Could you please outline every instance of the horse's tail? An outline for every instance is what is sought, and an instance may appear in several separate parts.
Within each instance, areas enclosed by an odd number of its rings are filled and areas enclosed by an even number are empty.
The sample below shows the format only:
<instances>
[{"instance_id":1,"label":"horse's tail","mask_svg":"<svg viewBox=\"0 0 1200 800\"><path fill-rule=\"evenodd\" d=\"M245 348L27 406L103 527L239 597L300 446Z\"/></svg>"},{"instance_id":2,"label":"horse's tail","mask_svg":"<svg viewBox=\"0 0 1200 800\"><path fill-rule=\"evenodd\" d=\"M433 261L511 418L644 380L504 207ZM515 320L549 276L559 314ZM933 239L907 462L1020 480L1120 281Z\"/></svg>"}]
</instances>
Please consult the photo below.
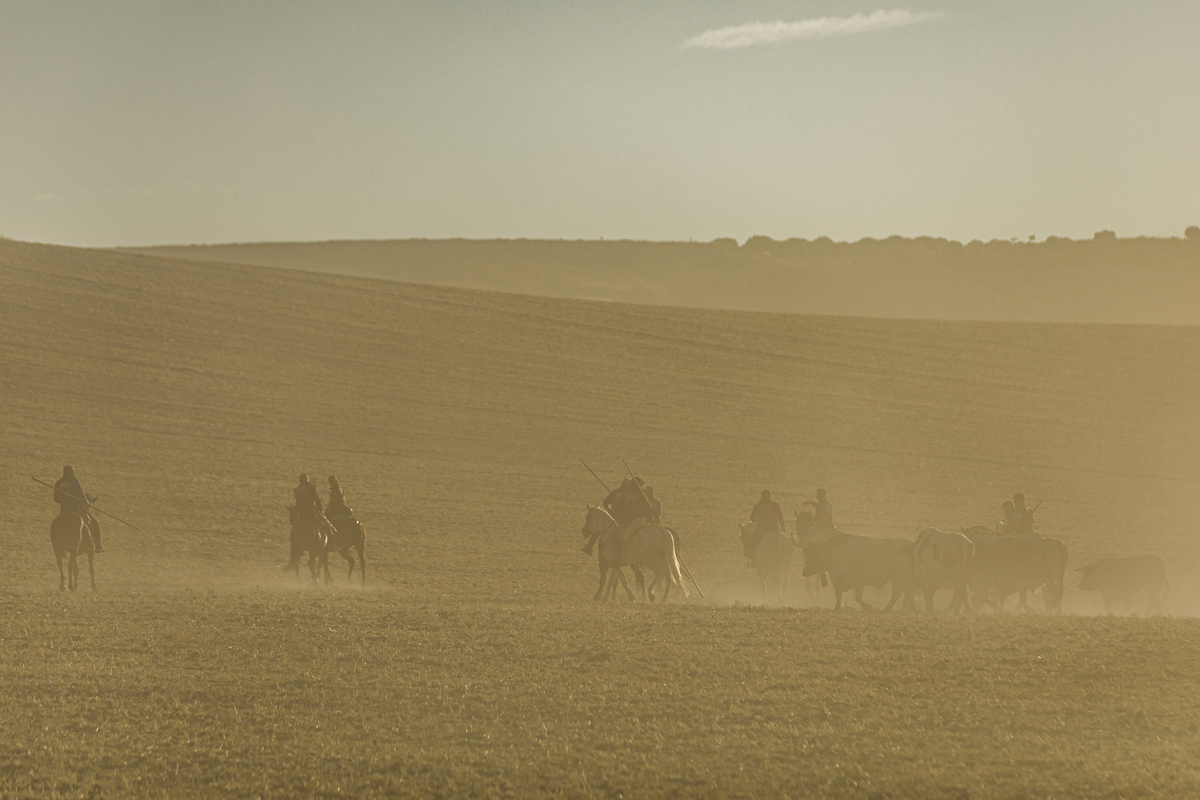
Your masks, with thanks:
<instances>
[{"instance_id":1,"label":"horse's tail","mask_svg":"<svg viewBox=\"0 0 1200 800\"><path fill-rule=\"evenodd\" d=\"M685 598L691 596L684 581L673 536L669 531L664 530L664 556L670 578L681 590L684 594Z\"/></svg>"}]
</instances>

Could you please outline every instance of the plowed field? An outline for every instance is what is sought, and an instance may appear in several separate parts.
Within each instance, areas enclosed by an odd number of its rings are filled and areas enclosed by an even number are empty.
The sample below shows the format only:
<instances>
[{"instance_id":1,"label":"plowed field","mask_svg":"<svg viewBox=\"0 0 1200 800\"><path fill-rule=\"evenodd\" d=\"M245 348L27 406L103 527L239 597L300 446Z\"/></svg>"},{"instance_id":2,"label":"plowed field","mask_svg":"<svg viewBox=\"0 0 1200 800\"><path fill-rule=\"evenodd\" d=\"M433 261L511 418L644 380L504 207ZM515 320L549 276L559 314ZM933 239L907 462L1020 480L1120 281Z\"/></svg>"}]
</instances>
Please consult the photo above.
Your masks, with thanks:
<instances>
[{"instance_id":1,"label":"plowed field","mask_svg":"<svg viewBox=\"0 0 1200 800\"><path fill-rule=\"evenodd\" d=\"M529 297L0 241L0 679L6 704L0 734L0 793L15 796L691 796L970 797L1190 795L1200 789L1200 721L1194 669L1199 651L1196 522L1200 517L1200 332L1197 328L922 322L669 309ZM840 525L855 533L913 538L924 527L990 524L1014 490L1040 502L1039 529L1069 546L1072 567L1109 555L1161 554L1168 562L1167 618L1106 618L1069 570L1064 618L833 613L829 594L810 599L795 576L787 608L763 610L735 530L765 487L788 509L827 488ZM596 564L578 552L584 505L603 494L578 457L615 483L624 458L657 489L668 522L684 532L683 552L707 596L660 607L591 604ZM298 473L337 474L368 530L366 591L338 576L330 589L283 576L290 491ZM47 531L56 507L30 476L53 481L68 462L103 508L140 526L140 533L108 521L95 592L61 595Z\"/></svg>"}]
</instances>

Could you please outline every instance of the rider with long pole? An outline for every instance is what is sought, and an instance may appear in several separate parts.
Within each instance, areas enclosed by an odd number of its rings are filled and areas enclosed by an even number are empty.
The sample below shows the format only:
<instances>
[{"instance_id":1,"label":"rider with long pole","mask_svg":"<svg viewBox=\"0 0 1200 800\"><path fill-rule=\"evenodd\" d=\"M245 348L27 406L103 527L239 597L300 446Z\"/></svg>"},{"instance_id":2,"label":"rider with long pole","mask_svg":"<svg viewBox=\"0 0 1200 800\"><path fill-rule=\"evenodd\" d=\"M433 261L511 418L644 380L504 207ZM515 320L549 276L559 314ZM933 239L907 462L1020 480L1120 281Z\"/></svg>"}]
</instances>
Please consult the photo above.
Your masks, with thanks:
<instances>
[{"instance_id":1,"label":"rider with long pole","mask_svg":"<svg viewBox=\"0 0 1200 800\"><path fill-rule=\"evenodd\" d=\"M637 488L641 496L647 507L654 508L652 504L642 489L642 485L638 481L633 475L632 471L626 461L622 458L622 462L631 476L632 482ZM676 554L683 571L695 586L702 599L705 597L701 589L691 573L682 555L677 552Z\"/></svg>"}]
</instances>

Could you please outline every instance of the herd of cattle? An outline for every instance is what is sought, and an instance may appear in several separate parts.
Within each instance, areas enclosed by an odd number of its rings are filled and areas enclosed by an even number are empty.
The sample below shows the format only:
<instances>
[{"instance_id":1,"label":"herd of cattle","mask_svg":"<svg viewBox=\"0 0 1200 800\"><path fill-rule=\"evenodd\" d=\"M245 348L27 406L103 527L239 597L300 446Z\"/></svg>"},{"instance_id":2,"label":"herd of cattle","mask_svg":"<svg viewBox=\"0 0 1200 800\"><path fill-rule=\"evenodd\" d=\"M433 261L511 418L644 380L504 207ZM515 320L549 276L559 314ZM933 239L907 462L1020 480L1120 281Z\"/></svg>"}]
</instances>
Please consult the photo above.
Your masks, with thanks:
<instances>
[{"instance_id":1,"label":"herd of cattle","mask_svg":"<svg viewBox=\"0 0 1200 800\"><path fill-rule=\"evenodd\" d=\"M884 610L889 610L902 598L905 609L915 609L915 594L923 594L928 612L932 612L935 593L944 589L954 593L948 610L981 609L986 605L1002 612L1006 598L1019 594L1019 609L1028 609L1027 594L1041 590L1046 612L1060 612L1068 559L1065 544L1034 532L1017 535L1003 535L981 525L954 533L926 527L914 541L815 530L810 514L797 513L797 535L774 533L764 535L753 558L766 598L769 586L784 597L793 547L803 549L805 577L820 576L822 585L831 582L836 596L835 608L841 607L843 593L853 591L856 602L864 609L872 608L862 599L865 586L882 589L891 584L891 597ZM1130 611L1135 594L1145 592L1149 613L1156 612L1167 587L1163 560L1155 556L1105 559L1081 568L1080 589L1099 592L1110 614L1114 602L1124 603ZM743 542L754 534L754 522L740 525Z\"/></svg>"}]
</instances>

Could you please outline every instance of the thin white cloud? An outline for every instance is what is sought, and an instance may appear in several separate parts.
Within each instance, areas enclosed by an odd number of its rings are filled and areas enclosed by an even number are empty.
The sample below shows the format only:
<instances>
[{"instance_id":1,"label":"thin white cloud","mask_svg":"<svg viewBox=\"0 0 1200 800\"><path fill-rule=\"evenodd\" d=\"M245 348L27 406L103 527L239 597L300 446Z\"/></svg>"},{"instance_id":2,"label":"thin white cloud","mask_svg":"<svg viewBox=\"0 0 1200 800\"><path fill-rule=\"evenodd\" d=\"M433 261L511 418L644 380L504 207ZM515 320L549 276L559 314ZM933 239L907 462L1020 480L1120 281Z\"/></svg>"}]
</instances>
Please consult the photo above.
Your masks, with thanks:
<instances>
[{"instance_id":1,"label":"thin white cloud","mask_svg":"<svg viewBox=\"0 0 1200 800\"><path fill-rule=\"evenodd\" d=\"M915 13L906 9L879 10L867 15L859 13L849 17L823 17L790 22L757 22L706 31L685 41L682 45L684 49L698 48L723 50L789 42L803 39L849 35L912 25L938 16L938 14L921 12Z\"/></svg>"}]
</instances>

